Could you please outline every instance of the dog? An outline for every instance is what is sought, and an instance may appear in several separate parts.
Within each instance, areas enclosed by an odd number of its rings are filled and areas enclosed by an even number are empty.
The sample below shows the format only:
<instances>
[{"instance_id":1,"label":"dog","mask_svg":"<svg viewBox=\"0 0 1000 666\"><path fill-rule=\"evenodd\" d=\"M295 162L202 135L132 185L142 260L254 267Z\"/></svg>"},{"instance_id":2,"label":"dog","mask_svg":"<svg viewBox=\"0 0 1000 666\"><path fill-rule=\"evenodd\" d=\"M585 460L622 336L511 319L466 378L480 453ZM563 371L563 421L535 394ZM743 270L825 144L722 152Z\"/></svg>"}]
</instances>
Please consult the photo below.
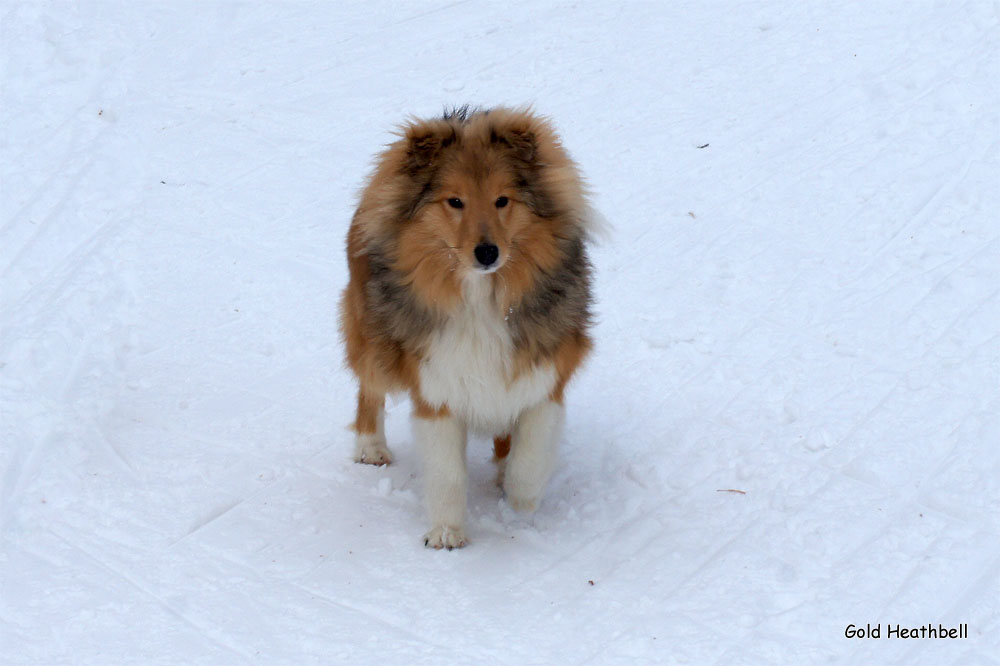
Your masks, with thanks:
<instances>
[{"instance_id":1,"label":"dog","mask_svg":"<svg viewBox=\"0 0 1000 666\"><path fill-rule=\"evenodd\" d=\"M588 257L590 209L582 178L549 121L528 109L460 107L428 120L411 119L401 126L397 139L378 157L347 233L348 282L341 300L341 327L348 363L360 383L355 423L355 461L382 466L393 460L384 435L384 402L387 392L408 392L413 406L413 430L423 461L426 506L432 528L423 536L425 545L434 549L463 547L467 542L464 529L467 485L465 453L468 432L493 437L498 476L507 503L516 511L535 511L552 470L564 420L564 389L591 349L592 269Z\"/></svg>"}]
</instances>

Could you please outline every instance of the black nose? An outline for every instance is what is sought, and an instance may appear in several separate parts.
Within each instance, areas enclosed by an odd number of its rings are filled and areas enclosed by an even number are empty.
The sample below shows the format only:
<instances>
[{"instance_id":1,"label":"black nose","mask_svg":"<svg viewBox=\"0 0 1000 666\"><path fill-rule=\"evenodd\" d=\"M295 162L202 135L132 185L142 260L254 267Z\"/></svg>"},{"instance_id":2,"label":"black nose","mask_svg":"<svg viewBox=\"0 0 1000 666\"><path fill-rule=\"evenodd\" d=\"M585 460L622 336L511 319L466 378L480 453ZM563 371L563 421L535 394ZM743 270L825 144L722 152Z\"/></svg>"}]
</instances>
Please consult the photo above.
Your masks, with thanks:
<instances>
[{"instance_id":1,"label":"black nose","mask_svg":"<svg viewBox=\"0 0 1000 666\"><path fill-rule=\"evenodd\" d=\"M489 243L482 243L474 248L474 254L478 262L485 268L490 266L496 262L499 255L499 251L496 245Z\"/></svg>"}]
</instances>

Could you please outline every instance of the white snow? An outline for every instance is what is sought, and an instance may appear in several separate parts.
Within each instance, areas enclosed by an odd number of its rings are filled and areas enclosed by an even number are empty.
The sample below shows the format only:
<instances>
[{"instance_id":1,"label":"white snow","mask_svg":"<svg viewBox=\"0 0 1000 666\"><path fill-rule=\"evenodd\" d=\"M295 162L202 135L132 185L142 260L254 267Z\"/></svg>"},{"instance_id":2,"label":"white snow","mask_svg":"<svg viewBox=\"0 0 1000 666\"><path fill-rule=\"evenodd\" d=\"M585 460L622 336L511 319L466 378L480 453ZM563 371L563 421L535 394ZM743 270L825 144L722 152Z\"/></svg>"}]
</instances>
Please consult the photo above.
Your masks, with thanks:
<instances>
[{"instance_id":1,"label":"white snow","mask_svg":"<svg viewBox=\"0 0 1000 666\"><path fill-rule=\"evenodd\" d=\"M549 3L48 3L8 1L2 4L0 302L0 662L7 664L285 663L289 664L1000 663L1000 30L995 2ZM500 504L485 440L470 446L469 547L452 553L425 550L421 482L404 402L388 406L386 430L396 463L384 469L351 463L354 389L336 333L336 300L346 278L343 237L371 160L400 120L462 103L532 103L555 121L615 230L593 253L597 274L597 352L570 389L559 466L538 513L526 519ZM969 624L962 640L847 639L851 624Z\"/></svg>"}]
</instances>

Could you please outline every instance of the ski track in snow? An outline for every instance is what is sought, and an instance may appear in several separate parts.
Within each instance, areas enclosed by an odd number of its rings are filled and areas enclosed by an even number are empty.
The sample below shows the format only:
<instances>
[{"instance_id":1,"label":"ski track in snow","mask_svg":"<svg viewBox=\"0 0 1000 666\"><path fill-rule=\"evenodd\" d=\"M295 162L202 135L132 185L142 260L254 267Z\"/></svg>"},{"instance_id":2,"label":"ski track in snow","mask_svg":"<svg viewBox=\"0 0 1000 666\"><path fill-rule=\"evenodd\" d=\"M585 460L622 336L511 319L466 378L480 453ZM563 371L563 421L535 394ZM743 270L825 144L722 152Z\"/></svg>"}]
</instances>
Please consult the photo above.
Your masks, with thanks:
<instances>
[{"instance_id":1,"label":"ski track in snow","mask_svg":"<svg viewBox=\"0 0 1000 666\"><path fill-rule=\"evenodd\" d=\"M0 662L14 664L94 663L913 664L1000 664L1000 30L995 2L947 3L533 3L61 4L9 2L2 7L0 257ZM470 445L469 548L448 553L424 550L421 489L404 400L389 405L386 431L398 461L380 469L351 464L353 388L336 334L336 301L346 278L342 240L373 155L407 114L428 115L464 103L530 103L553 118L593 187L595 204L614 228L592 254L597 270L597 352L571 387L560 466L536 515L516 516L499 499L485 441ZM968 640L848 640L843 631L850 624L969 624Z\"/></svg>"}]
</instances>

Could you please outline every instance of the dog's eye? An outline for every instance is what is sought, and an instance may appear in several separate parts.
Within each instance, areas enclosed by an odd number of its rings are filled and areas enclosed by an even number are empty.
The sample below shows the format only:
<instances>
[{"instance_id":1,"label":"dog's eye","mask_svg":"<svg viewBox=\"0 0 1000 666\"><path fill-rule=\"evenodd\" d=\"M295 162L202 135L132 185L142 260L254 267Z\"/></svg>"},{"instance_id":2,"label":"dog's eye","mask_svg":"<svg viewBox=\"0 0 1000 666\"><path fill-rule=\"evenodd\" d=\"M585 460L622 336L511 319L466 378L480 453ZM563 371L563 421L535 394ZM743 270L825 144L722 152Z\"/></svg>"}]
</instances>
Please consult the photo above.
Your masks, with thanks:
<instances>
[{"instance_id":1,"label":"dog's eye","mask_svg":"<svg viewBox=\"0 0 1000 666\"><path fill-rule=\"evenodd\" d=\"M464 207L464 203L458 198L453 197L447 200L448 205L456 209L461 209Z\"/></svg>"},{"instance_id":2,"label":"dog's eye","mask_svg":"<svg viewBox=\"0 0 1000 666\"><path fill-rule=\"evenodd\" d=\"M505 207L508 203L508 197L502 196L496 200L495 205L497 208L501 208Z\"/></svg>"}]
</instances>

